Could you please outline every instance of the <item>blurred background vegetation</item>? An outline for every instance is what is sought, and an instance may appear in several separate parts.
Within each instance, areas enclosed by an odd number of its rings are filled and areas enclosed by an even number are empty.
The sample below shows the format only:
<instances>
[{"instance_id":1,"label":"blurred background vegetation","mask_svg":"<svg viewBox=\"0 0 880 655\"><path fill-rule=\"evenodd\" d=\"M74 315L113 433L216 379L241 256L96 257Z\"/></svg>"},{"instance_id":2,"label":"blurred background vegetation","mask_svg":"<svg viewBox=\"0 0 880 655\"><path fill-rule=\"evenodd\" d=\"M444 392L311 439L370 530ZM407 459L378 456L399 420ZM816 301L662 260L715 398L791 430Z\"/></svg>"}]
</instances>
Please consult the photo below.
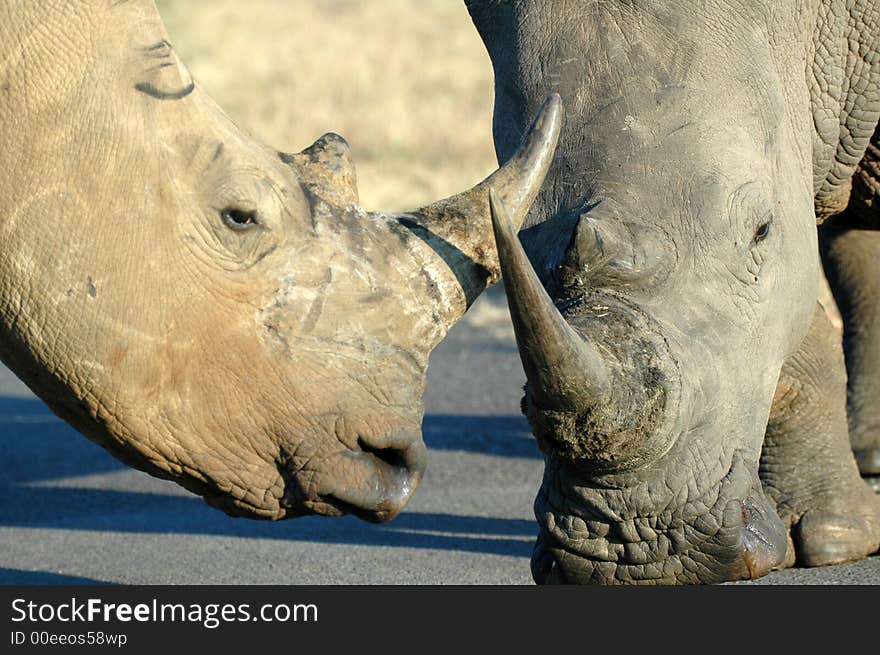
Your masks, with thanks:
<instances>
[{"instance_id":1,"label":"blurred background vegetation","mask_svg":"<svg viewBox=\"0 0 880 655\"><path fill-rule=\"evenodd\" d=\"M350 142L357 167L362 204L369 209L411 209L471 187L496 168L491 132L493 94L491 65L462 0L156 0L176 49L196 79L238 124L278 150L300 151L328 130L339 133Z\"/></svg>"}]
</instances>

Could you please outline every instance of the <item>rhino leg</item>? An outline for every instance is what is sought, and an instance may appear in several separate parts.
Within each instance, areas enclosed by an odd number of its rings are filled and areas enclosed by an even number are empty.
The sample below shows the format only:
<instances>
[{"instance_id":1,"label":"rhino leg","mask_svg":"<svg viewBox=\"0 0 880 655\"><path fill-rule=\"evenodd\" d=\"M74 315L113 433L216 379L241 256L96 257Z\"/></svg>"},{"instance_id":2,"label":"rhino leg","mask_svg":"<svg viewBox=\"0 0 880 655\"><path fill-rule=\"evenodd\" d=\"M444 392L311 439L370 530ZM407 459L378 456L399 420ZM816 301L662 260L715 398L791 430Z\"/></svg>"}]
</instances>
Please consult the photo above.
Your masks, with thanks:
<instances>
[{"instance_id":1,"label":"rhino leg","mask_svg":"<svg viewBox=\"0 0 880 655\"><path fill-rule=\"evenodd\" d=\"M848 377L848 405L850 438L862 474L880 492L880 370L880 230L880 125L878 125L863 158L853 175L851 192L846 210L830 220L826 227L820 229L820 248L827 277L842 315L844 326L844 347Z\"/></svg>"},{"instance_id":2,"label":"rhino leg","mask_svg":"<svg viewBox=\"0 0 880 655\"><path fill-rule=\"evenodd\" d=\"M852 446L862 475L868 477L880 476L880 231L835 226L822 228L822 249L825 268L843 319L844 327L844 348L849 379L848 390L849 429Z\"/></svg>"},{"instance_id":3,"label":"rhino leg","mask_svg":"<svg viewBox=\"0 0 880 655\"><path fill-rule=\"evenodd\" d=\"M782 369L767 429L760 462L760 476L766 493L776 503L778 513L789 530L790 540L786 563L808 566L828 565L861 558L875 552L880 546L880 500L861 479L849 445L845 396L846 384L845 365L839 335L822 308L817 305L809 332L799 349L787 361Z\"/></svg>"}]
</instances>

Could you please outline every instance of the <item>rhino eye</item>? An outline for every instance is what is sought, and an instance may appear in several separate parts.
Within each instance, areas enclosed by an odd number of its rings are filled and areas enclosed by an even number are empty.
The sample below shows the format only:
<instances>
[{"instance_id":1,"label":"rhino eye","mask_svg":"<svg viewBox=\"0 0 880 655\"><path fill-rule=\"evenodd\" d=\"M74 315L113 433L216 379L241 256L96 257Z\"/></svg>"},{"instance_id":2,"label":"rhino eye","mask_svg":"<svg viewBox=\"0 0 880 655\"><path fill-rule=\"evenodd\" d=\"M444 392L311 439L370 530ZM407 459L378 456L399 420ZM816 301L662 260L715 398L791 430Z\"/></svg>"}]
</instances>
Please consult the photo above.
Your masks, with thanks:
<instances>
[{"instance_id":1,"label":"rhino eye","mask_svg":"<svg viewBox=\"0 0 880 655\"><path fill-rule=\"evenodd\" d=\"M754 237L754 243L759 243L765 240L769 236L771 229L772 222L772 218L771 218L757 227Z\"/></svg>"},{"instance_id":2,"label":"rhino eye","mask_svg":"<svg viewBox=\"0 0 880 655\"><path fill-rule=\"evenodd\" d=\"M258 224L257 216L257 212L252 210L244 210L236 208L227 208L221 211L221 217L224 223L232 229L240 231L248 229Z\"/></svg>"}]
</instances>

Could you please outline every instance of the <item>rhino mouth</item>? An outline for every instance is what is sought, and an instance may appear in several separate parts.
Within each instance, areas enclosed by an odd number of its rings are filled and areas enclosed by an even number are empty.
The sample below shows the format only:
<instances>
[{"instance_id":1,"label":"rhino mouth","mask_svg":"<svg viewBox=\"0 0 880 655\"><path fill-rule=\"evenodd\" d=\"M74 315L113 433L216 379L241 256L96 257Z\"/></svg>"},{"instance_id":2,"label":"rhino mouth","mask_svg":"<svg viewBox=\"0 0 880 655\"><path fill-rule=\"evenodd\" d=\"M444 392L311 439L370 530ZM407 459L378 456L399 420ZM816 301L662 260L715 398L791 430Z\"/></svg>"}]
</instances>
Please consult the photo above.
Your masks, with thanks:
<instances>
[{"instance_id":1,"label":"rhino mouth","mask_svg":"<svg viewBox=\"0 0 880 655\"><path fill-rule=\"evenodd\" d=\"M202 496L208 505L235 517L269 520L287 519L310 515L339 516L350 514L372 523L382 523L391 520L403 510L418 487L426 469L427 451L419 432L384 438L374 441L360 438L353 447L343 447L329 454L309 453L282 454L274 464L275 474L273 482L244 489L236 489L219 483L211 485L209 492L202 483L192 488ZM186 486L190 480L176 480Z\"/></svg>"},{"instance_id":2,"label":"rhino mouth","mask_svg":"<svg viewBox=\"0 0 880 655\"><path fill-rule=\"evenodd\" d=\"M332 516L351 514L369 522L380 523L391 520L402 511L419 485L426 469L427 453L420 433L381 439L358 438L354 446L343 448L327 456L307 458L303 461L295 457L283 459L277 466L284 483L284 491L281 503L284 518L313 514Z\"/></svg>"},{"instance_id":3,"label":"rhino mouth","mask_svg":"<svg viewBox=\"0 0 880 655\"><path fill-rule=\"evenodd\" d=\"M541 527L531 562L533 579L539 584L702 584L760 577L781 566L787 556L788 532L747 463L736 455L726 475L698 498L689 500L679 507L666 506L654 512L646 512L641 508L616 506L615 496L594 485L568 485L550 470L535 502L535 514Z\"/></svg>"},{"instance_id":4,"label":"rhino mouth","mask_svg":"<svg viewBox=\"0 0 880 655\"><path fill-rule=\"evenodd\" d=\"M425 446L421 439L403 448L384 448L372 446L363 439L358 439L359 451L349 451L344 454L346 465L350 465L357 471L355 475L346 477L334 477L334 489L323 496L323 502L329 503L342 512L352 514L366 521L377 523L387 522L397 516L404 508L420 483L426 468L427 455Z\"/></svg>"}]
</instances>

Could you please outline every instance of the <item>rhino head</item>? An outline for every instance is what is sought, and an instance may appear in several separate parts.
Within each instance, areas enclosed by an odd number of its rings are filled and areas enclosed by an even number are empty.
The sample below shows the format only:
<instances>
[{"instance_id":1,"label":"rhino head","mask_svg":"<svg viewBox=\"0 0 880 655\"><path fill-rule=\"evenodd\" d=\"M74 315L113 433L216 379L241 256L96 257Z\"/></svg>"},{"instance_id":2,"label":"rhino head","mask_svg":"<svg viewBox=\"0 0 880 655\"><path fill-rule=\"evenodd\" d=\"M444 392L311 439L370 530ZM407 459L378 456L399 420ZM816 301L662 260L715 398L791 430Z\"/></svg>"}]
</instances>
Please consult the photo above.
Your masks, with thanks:
<instances>
[{"instance_id":1,"label":"rhino head","mask_svg":"<svg viewBox=\"0 0 880 655\"><path fill-rule=\"evenodd\" d=\"M521 221L550 163L559 125L559 98L549 99L516 157L476 188L410 213L370 213L359 207L355 171L346 141L330 133L299 154L280 153L261 144L233 124L192 79L172 48L152 0L78 0L64 3L0 3L0 19L9 35L1 44L0 142L9 163L0 174L5 203L0 219L0 351L6 363L65 420L130 465L177 482L230 514L273 519L312 513L335 515L350 512L371 521L387 521L399 512L417 486L426 464L421 436L422 398L429 353L485 286L500 275L491 234L487 187L497 187Z\"/></svg>"},{"instance_id":2,"label":"rhino head","mask_svg":"<svg viewBox=\"0 0 880 655\"><path fill-rule=\"evenodd\" d=\"M778 41L786 13L759 1L731 12L720 3L599 3L473 0L468 5L493 61L496 76L495 141L500 161L513 155L514 137L526 127L524 116L542 94L559 90L567 107L555 163L518 239L505 215L503 198L494 199L495 226L509 306L527 379L523 407L546 458L545 478L534 505L541 532L531 565L537 582L616 583L708 582L762 576L786 558L787 532L758 478L761 445L781 365L803 339L816 302L817 258L810 147L811 125L801 64L810 40Z\"/></svg>"}]
</instances>

